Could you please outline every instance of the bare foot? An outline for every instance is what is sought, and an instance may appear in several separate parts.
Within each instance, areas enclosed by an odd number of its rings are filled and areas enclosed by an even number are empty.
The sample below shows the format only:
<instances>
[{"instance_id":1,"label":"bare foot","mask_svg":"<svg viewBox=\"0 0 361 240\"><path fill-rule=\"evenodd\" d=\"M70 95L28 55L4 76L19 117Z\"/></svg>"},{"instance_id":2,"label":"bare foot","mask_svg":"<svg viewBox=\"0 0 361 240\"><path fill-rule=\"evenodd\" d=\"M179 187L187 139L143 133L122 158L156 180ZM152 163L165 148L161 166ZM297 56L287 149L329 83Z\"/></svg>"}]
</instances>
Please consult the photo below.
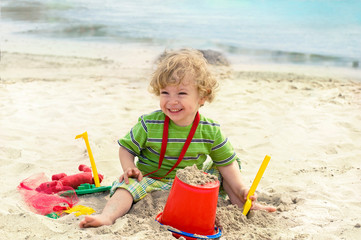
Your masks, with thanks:
<instances>
[{"instance_id":1,"label":"bare foot","mask_svg":"<svg viewBox=\"0 0 361 240\"><path fill-rule=\"evenodd\" d=\"M85 216L85 218L80 222L79 227L81 228L98 227L105 225L112 225L113 223L111 220L106 218L101 215L95 215L93 216Z\"/></svg>"}]
</instances>

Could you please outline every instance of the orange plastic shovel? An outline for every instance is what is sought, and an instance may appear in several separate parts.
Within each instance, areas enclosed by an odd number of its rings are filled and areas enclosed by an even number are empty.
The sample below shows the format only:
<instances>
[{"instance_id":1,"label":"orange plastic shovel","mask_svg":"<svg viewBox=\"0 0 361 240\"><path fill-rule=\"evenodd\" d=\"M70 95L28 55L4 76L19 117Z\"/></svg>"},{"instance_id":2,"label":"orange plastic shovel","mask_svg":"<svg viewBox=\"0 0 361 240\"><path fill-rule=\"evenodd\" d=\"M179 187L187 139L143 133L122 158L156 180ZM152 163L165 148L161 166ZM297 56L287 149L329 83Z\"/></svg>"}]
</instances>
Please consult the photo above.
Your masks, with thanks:
<instances>
[{"instance_id":1,"label":"orange plastic shovel","mask_svg":"<svg viewBox=\"0 0 361 240\"><path fill-rule=\"evenodd\" d=\"M252 203L249 197L253 195L254 195L256 189L259 183L266 168L269 162L271 157L267 155L266 155L262 163L254 180L248 193L246 202L245 202L244 206L243 215L247 215L251 207Z\"/></svg>"}]
</instances>

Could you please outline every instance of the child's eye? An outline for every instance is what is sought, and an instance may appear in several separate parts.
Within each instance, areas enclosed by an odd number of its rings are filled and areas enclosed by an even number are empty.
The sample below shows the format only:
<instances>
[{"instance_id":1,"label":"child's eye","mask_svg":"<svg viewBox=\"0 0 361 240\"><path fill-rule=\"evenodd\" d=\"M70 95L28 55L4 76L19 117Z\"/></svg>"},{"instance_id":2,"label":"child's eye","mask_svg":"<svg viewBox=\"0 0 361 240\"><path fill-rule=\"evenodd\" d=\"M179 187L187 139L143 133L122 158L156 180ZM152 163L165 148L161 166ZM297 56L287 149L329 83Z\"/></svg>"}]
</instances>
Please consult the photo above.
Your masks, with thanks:
<instances>
[{"instance_id":1,"label":"child's eye","mask_svg":"<svg viewBox=\"0 0 361 240\"><path fill-rule=\"evenodd\" d=\"M187 93L185 92L179 92L179 95L187 95Z\"/></svg>"},{"instance_id":2,"label":"child's eye","mask_svg":"<svg viewBox=\"0 0 361 240\"><path fill-rule=\"evenodd\" d=\"M162 96L163 95L167 95L169 93L166 91L161 91Z\"/></svg>"}]
</instances>

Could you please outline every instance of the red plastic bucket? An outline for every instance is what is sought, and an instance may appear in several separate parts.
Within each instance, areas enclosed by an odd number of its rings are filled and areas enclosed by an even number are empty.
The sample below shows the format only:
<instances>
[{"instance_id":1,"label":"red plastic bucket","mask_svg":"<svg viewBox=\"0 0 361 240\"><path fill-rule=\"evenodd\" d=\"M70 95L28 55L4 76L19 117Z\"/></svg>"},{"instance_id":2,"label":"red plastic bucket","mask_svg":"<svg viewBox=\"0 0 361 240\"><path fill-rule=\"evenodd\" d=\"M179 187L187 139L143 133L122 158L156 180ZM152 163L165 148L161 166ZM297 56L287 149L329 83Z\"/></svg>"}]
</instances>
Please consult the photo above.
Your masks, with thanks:
<instances>
[{"instance_id":1,"label":"red plastic bucket","mask_svg":"<svg viewBox=\"0 0 361 240\"><path fill-rule=\"evenodd\" d=\"M202 185L193 186L183 182L176 176L171 189L163 212L157 220L162 224L170 226L184 232L201 235L211 235L215 233L215 223L217 203L220 183L216 181Z\"/></svg>"}]
</instances>

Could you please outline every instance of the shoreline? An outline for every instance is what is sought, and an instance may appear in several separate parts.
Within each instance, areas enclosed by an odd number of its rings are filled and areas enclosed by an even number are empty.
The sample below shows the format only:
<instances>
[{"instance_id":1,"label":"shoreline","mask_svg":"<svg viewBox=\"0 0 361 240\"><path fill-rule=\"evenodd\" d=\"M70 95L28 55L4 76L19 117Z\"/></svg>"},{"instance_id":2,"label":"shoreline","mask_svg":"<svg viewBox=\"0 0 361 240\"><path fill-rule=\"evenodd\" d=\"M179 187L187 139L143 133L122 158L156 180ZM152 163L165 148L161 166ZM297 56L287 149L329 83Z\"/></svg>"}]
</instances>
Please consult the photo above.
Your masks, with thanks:
<instances>
[{"instance_id":1,"label":"shoreline","mask_svg":"<svg viewBox=\"0 0 361 240\"><path fill-rule=\"evenodd\" d=\"M96 41L81 41L62 39L43 38L39 36L32 36L17 34L4 33L1 40L1 52L21 53L25 53L41 55L52 55L74 57L97 58L108 60L108 59L117 61L121 60L123 64L129 63L129 66L133 66L138 63L129 58L125 59L120 56L122 54L126 56L136 55L138 57L144 57L140 63L154 63L159 55L164 51L174 49L155 44L151 45L140 43L118 43L114 41L103 43ZM284 72L288 71L312 75L325 76L331 76L356 80L361 82L361 68L349 66L323 65L287 62L280 62L256 60L254 56L250 57L247 55L226 53L221 50L213 49L214 51L218 51L224 55L229 61L233 69L237 70L261 71ZM23 44L26 40L27 44ZM60 48L57 46L63 46Z\"/></svg>"},{"instance_id":2,"label":"shoreline","mask_svg":"<svg viewBox=\"0 0 361 240\"><path fill-rule=\"evenodd\" d=\"M0 171L0 181L6 183L1 190L0 233L8 239L24 238L33 239L52 237L50 239L77 239L81 238L100 239L169 239L169 234L155 225L153 218L165 202L166 196L156 193L135 206L132 213L121 218L113 225L100 228L83 230L78 228L79 218L71 215L55 220L30 212L16 189L21 180L42 171L48 176L61 172L69 174L76 173L78 164L90 165L84 142L73 139L77 135L87 130L98 171L105 176L102 185L110 185L120 174L120 166L117 154L117 139L129 131L140 115L159 108L157 98L150 95L146 89L154 66L154 61L163 49L116 46L107 46L87 43L81 46L70 43L60 46L54 42L29 40L26 44L20 38L2 45L0 93L0 160L3 166ZM242 173L246 183L251 183L265 154L270 154L271 160L257 191L260 201L278 207L278 212L274 214L257 213L253 219L245 223L239 222L235 225L223 218L228 230L223 239L239 239L240 235L244 236L267 237L273 239L356 239L361 233L359 213L361 209L360 196L361 158L359 144L361 140L361 120L359 113L361 106L361 83L353 71L349 72L338 69L312 67L307 68L285 65L265 65L231 64L231 67L212 67L221 85L216 101L201 108L202 114L219 121L242 161ZM82 198L82 205L93 207L97 212L101 211L108 196L100 194ZM220 206L222 213L238 216L237 210Z\"/></svg>"}]
</instances>

